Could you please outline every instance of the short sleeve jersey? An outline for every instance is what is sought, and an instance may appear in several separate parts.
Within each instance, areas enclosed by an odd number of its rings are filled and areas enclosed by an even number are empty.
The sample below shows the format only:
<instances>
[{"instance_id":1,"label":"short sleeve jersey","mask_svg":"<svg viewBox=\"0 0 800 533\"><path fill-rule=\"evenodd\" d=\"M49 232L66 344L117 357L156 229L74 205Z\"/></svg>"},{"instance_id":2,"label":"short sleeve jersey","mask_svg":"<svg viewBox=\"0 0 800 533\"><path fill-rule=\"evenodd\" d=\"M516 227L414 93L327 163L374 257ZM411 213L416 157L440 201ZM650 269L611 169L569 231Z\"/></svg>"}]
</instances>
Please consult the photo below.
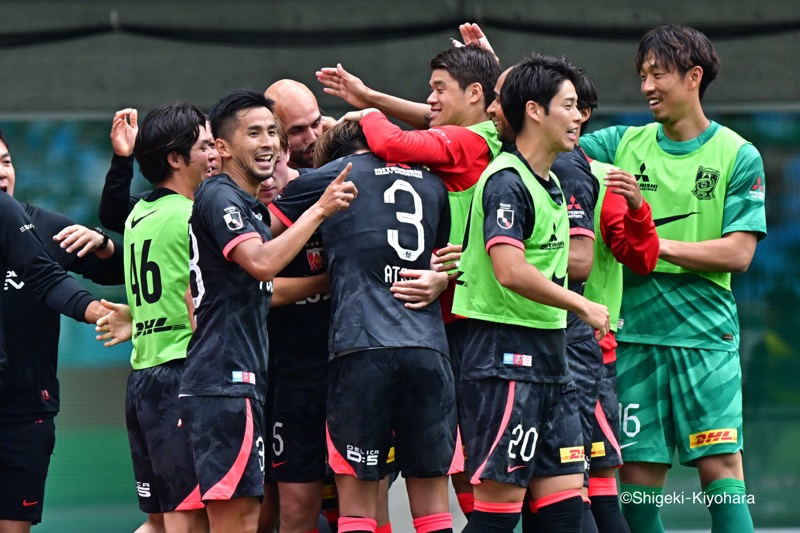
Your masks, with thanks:
<instances>
[{"instance_id":1,"label":"short sleeve jersey","mask_svg":"<svg viewBox=\"0 0 800 533\"><path fill-rule=\"evenodd\" d=\"M626 271L618 335L620 341L707 349L734 350L738 348L739 327L735 302L732 293L696 274L690 273L676 274L657 272L641 277ZM752 144L745 143L739 149L734 162L725 194L720 236L733 232L754 232L760 239L766 234L764 165L760 155ZM617 150L628 128L624 126L614 126L581 137L581 146L590 158L614 164L619 158ZM683 156L693 154L713 138L722 127L714 121L698 138L683 142L672 141L665 135L661 126L657 127L655 143L659 149L670 156ZM647 166L637 168L625 168L637 176L644 196L652 206L659 186L656 177L648 174ZM654 206L653 219L656 229L676 218L657 213ZM695 176L678 177L669 179L686 179L689 192L695 185Z\"/></svg>"},{"instance_id":2,"label":"short sleeve jersey","mask_svg":"<svg viewBox=\"0 0 800 533\"><path fill-rule=\"evenodd\" d=\"M544 383L562 383L567 381L565 361L565 329L543 329L471 319L470 331L474 344L481 346L481 350L466 350L462 357L462 380L497 378L518 381ZM536 219L536 209L531 194L518 174L510 169L504 169L489 177L480 199L476 197L473 201L482 201L483 212L487 214L483 221L483 233L487 252L491 254L491 247L498 244L508 244L523 249L523 242L531 237ZM536 175L519 153L515 151L515 155L520 158L537 181L557 204L563 205L564 195L554 179L544 180Z\"/></svg>"},{"instance_id":3,"label":"short sleeve jersey","mask_svg":"<svg viewBox=\"0 0 800 533\"><path fill-rule=\"evenodd\" d=\"M559 154L550 169L559 179L567 207L570 231L570 237L583 236L594 240L594 212L599 198L599 183L592 173L588 161L577 146L573 151ZM594 337L594 333L592 328L578 318L575 313L569 312L567 316L567 326L566 335L568 344ZM569 283L569 289L582 295L584 290L584 282L573 282L570 278Z\"/></svg>"},{"instance_id":4,"label":"short sleeve jersey","mask_svg":"<svg viewBox=\"0 0 800 533\"><path fill-rule=\"evenodd\" d=\"M266 323L272 293L272 282L257 281L230 258L234 248L244 241L255 238L265 242L272 238L268 227L269 213L258 200L241 189L228 175L220 174L202 182L196 193L190 221L190 250L189 255L190 283L196 314L197 327L189 343L180 392L184 395L248 397L264 402L267 383L267 361L268 345Z\"/></svg>"},{"instance_id":5,"label":"short sleeve jersey","mask_svg":"<svg viewBox=\"0 0 800 533\"><path fill-rule=\"evenodd\" d=\"M354 351L382 347L423 347L449 354L438 301L419 310L409 310L389 292L392 284L402 278L402 269L428 269L433 249L445 245L449 231L449 216L446 192L441 180L421 167L381 161L372 153L344 157L290 183L274 206L290 221L296 220L321 194L329 183L341 172L348 162L354 164L348 178L358 186L358 197L347 210L337 213L320 226L328 255L332 295L331 356L337 356Z\"/></svg>"}]
</instances>

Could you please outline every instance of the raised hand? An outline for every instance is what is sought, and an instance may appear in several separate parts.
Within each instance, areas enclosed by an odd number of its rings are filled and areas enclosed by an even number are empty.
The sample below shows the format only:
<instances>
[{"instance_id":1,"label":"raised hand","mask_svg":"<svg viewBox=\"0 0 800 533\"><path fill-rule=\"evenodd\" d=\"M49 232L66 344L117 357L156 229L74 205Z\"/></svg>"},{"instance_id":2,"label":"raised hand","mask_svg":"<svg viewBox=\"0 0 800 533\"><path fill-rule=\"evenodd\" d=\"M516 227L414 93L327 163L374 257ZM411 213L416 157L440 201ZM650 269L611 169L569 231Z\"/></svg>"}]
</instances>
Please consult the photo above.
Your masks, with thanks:
<instances>
[{"instance_id":1,"label":"raised hand","mask_svg":"<svg viewBox=\"0 0 800 533\"><path fill-rule=\"evenodd\" d=\"M358 193L356 186L353 182L345 181L352 167L352 163L348 163L344 170L331 182L325 190L322 196L315 205L320 211L324 219L328 218L337 212L348 208L351 202L356 198Z\"/></svg>"},{"instance_id":2,"label":"raised hand","mask_svg":"<svg viewBox=\"0 0 800 533\"><path fill-rule=\"evenodd\" d=\"M319 82L326 86L323 90L326 94L330 94L338 97L344 100L356 108L362 109L370 106L368 95L370 90L361 79L346 71L339 62L336 67L325 67L315 73Z\"/></svg>"},{"instance_id":3,"label":"raised hand","mask_svg":"<svg viewBox=\"0 0 800 533\"><path fill-rule=\"evenodd\" d=\"M605 184L612 193L621 195L625 198L629 210L634 211L640 208L643 203L643 198L636 179L631 173L617 168L612 168L607 173L604 179Z\"/></svg>"},{"instance_id":4,"label":"raised hand","mask_svg":"<svg viewBox=\"0 0 800 533\"><path fill-rule=\"evenodd\" d=\"M133 108L127 108L117 111L112 121L112 126L110 135L111 141L115 154L125 157L130 156L133 152L136 136L138 132L138 111Z\"/></svg>"}]
</instances>

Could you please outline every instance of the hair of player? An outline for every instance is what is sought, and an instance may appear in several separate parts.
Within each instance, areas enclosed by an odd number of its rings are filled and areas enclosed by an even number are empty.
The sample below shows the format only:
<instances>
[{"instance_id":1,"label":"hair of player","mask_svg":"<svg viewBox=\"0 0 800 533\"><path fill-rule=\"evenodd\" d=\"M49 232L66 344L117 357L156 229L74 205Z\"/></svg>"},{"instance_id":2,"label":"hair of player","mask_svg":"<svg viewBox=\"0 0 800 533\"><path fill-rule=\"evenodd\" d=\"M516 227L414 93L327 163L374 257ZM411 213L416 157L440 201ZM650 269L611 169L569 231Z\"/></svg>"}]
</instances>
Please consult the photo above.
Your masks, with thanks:
<instances>
[{"instance_id":1,"label":"hair of player","mask_svg":"<svg viewBox=\"0 0 800 533\"><path fill-rule=\"evenodd\" d=\"M581 75L575 87L578 98L577 107L581 112L588 111L590 118L581 123L580 132L582 135L591 119L591 114L598 105L598 97L596 89L591 79L581 69Z\"/></svg>"},{"instance_id":2,"label":"hair of player","mask_svg":"<svg viewBox=\"0 0 800 533\"><path fill-rule=\"evenodd\" d=\"M353 154L357 151L369 148L366 138L358 121L345 120L332 127L321 135L317 140L314 152L314 166L318 168L333 160Z\"/></svg>"},{"instance_id":3,"label":"hair of player","mask_svg":"<svg viewBox=\"0 0 800 533\"><path fill-rule=\"evenodd\" d=\"M8 144L5 132L1 127L0 129L0 142L2 142L6 147L10 152L10 148Z\"/></svg>"},{"instance_id":4,"label":"hair of player","mask_svg":"<svg viewBox=\"0 0 800 533\"><path fill-rule=\"evenodd\" d=\"M235 128L241 111L254 108L265 107L274 113L274 101L264 96L265 94L241 87L229 93L218 100L209 113L209 120L211 124L212 132L215 139L220 138L230 141L230 136Z\"/></svg>"},{"instance_id":5,"label":"hair of player","mask_svg":"<svg viewBox=\"0 0 800 533\"><path fill-rule=\"evenodd\" d=\"M284 154L288 153L289 149L288 136L285 129L277 116L275 116L275 120L277 133L279 141L280 151Z\"/></svg>"},{"instance_id":6,"label":"hair of player","mask_svg":"<svg viewBox=\"0 0 800 533\"><path fill-rule=\"evenodd\" d=\"M534 54L518 62L508 73L502 88L500 97L503 112L513 131L518 134L522 131L524 125L526 112L526 104L532 100L544 109L545 114L549 114L549 107L550 103L560 90L563 82L570 81L576 86L581 76L581 72L564 57L557 57L539 54Z\"/></svg>"},{"instance_id":7,"label":"hair of player","mask_svg":"<svg viewBox=\"0 0 800 533\"><path fill-rule=\"evenodd\" d=\"M446 71L453 79L457 81L461 90L466 90L469 85L476 82L481 85L484 99L484 108L488 108L494 99L494 88L501 72L500 67L493 54L475 45L448 48L435 56L431 61L431 70L441 69Z\"/></svg>"},{"instance_id":8,"label":"hair of player","mask_svg":"<svg viewBox=\"0 0 800 533\"><path fill-rule=\"evenodd\" d=\"M676 70L682 78L694 65L702 68L703 73L699 89L699 96L701 100L708 86L717 76L720 66L720 60L715 48L706 35L694 28L683 25L671 24L655 28L647 32L642 38L635 56L634 63L637 72L641 72L644 64L651 52L658 63L669 71Z\"/></svg>"},{"instance_id":9,"label":"hair of player","mask_svg":"<svg viewBox=\"0 0 800 533\"><path fill-rule=\"evenodd\" d=\"M200 128L206 126L206 116L196 107L190 104L180 102L151 110L140 123L134 146L133 154L145 179L150 183L159 184L171 176L172 168L168 162L169 155L174 152L189 163L192 148L199 138Z\"/></svg>"}]
</instances>

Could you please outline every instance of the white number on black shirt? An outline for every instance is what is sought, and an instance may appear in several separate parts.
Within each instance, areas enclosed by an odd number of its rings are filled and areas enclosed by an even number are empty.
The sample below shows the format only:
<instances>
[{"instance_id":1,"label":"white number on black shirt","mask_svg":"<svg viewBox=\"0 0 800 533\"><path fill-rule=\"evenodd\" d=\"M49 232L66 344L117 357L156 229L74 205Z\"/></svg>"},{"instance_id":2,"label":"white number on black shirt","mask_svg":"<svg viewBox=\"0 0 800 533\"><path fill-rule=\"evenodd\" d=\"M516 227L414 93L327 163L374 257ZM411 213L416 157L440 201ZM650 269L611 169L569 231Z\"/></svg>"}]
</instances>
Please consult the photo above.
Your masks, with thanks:
<instances>
[{"instance_id":1,"label":"white number on black shirt","mask_svg":"<svg viewBox=\"0 0 800 533\"><path fill-rule=\"evenodd\" d=\"M399 240L399 234L398 230L392 229L387 230L388 243L394 248L400 258L407 261L414 261L419 257L424 249L424 231L421 222L423 219L422 201L419 195L407 181L397 179L384 193L384 202L388 204L394 204L396 195L398 191L404 191L410 194L414 201L414 213L396 212L397 221L413 226L417 236L417 247L413 250L406 249L401 246Z\"/></svg>"}]
</instances>

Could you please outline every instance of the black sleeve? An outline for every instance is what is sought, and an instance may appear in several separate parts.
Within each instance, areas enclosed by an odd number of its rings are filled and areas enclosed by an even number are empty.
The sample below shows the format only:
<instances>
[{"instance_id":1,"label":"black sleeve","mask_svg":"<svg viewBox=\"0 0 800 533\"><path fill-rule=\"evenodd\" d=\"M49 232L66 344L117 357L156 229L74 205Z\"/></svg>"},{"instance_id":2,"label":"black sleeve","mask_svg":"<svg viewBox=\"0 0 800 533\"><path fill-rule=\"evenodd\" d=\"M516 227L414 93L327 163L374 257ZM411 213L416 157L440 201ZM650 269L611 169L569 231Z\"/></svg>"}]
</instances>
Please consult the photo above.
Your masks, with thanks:
<instances>
[{"instance_id":1,"label":"black sleeve","mask_svg":"<svg viewBox=\"0 0 800 533\"><path fill-rule=\"evenodd\" d=\"M134 206L143 195L130 196L131 184L133 177L133 156L124 157L113 154L111 165L106 175L99 208L99 220L103 226L112 231L122 234L124 230L125 221Z\"/></svg>"},{"instance_id":2,"label":"black sleeve","mask_svg":"<svg viewBox=\"0 0 800 533\"><path fill-rule=\"evenodd\" d=\"M83 257L78 257L76 253L69 253L60 247L59 243L53 241L52 237L66 227L77 223L63 214L32 206L27 209L36 227L36 231L47 246L55 259L65 270L76 273L101 285L119 285L124 284L123 250L121 244L114 242L114 253L106 259L100 259L94 253L90 253Z\"/></svg>"},{"instance_id":3,"label":"black sleeve","mask_svg":"<svg viewBox=\"0 0 800 533\"><path fill-rule=\"evenodd\" d=\"M534 224L534 214L532 197L518 174L510 169L503 169L489 177L484 189L482 199L484 211L484 241L488 249L490 245L499 242L509 243L516 242L521 243L532 235Z\"/></svg>"},{"instance_id":4,"label":"black sleeve","mask_svg":"<svg viewBox=\"0 0 800 533\"><path fill-rule=\"evenodd\" d=\"M302 174L286 186L283 191L275 200L270 208L287 226L294 222L310 207L319 200L327 187L339 175L345 164L341 159L332 162L318 169Z\"/></svg>"},{"instance_id":5,"label":"black sleeve","mask_svg":"<svg viewBox=\"0 0 800 533\"><path fill-rule=\"evenodd\" d=\"M567 206L570 230L570 234L594 235L594 212L599 193L599 183L592 173L588 162L581 152L573 151L559 154L553 164L551 169L556 175L560 183Z\"/></svg>"},{"instance_id":6,"label":"black sleeve","mask_svg":"<svg viewBox=\"0 0 800 533\"><path fill-rule=\"evenodd\" d=\"M87 291L60 266L54 262L43 242L34 230L34 226L21 205L3 192L0 199L0 252L6 265L13 269L32 289L38 299L57 312L68 316L83 323L86 309L95 298Z\"/></svg>"}]
</instances>

